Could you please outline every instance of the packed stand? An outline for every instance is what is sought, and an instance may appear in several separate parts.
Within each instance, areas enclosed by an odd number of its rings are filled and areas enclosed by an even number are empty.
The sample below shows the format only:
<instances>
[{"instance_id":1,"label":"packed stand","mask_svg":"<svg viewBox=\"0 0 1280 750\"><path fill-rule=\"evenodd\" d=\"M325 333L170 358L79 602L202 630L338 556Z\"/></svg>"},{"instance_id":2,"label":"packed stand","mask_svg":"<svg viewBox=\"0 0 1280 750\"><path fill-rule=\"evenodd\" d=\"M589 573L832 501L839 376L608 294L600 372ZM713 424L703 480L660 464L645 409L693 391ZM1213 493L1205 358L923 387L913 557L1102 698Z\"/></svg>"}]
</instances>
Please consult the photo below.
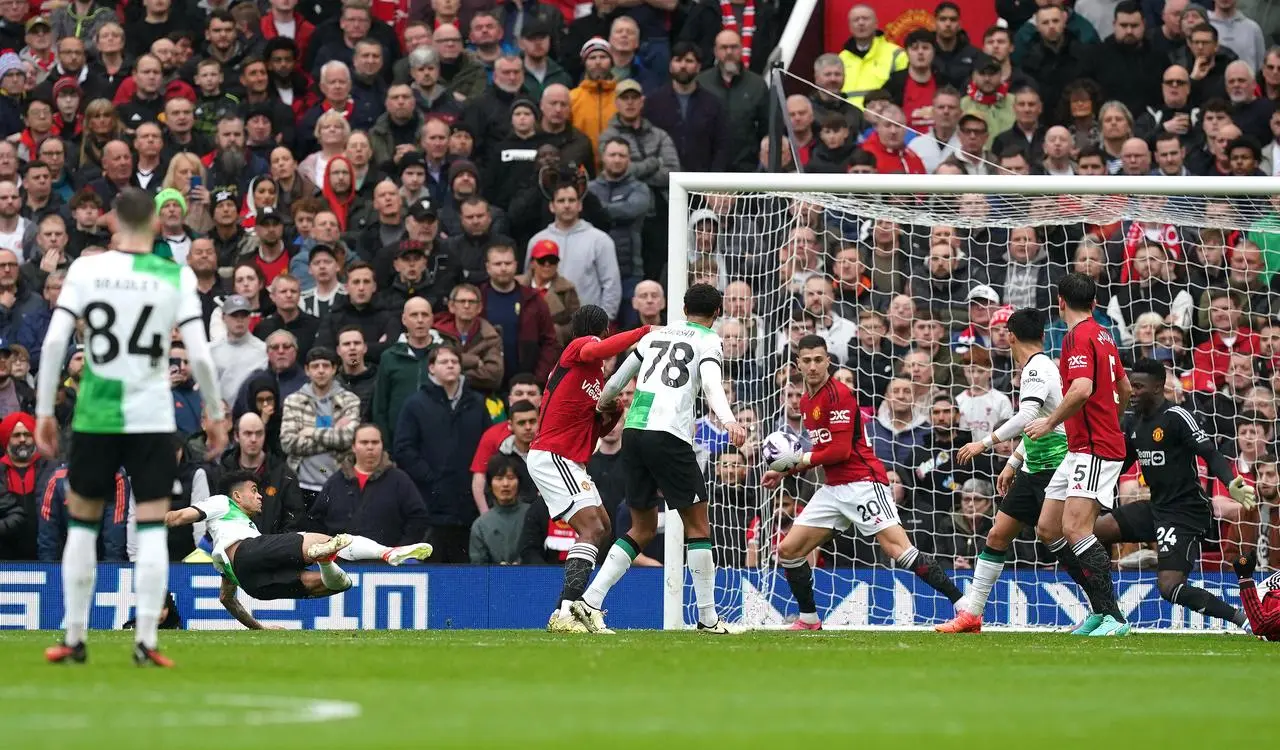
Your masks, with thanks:
<instances>
[{"instance_id":1,"label":"packed stand","mask_svg":"<svg viewBox=\"0 0 1280 750\"><path fill-rule=\"evenodd\" d=\"M202 402L177 335L168 350L182 472L175 509L214 493L221 473L250 468L262 478L263 533L306 529L359 534L389 545L429 540L442 563L560 564L575 540L570 526L548 516L524 465L546 385L580 305L601 305L621 331L666 321L668 178L673 171L765 171L769 160L767 63L791 9L775 0L513 3L389 0L228 2L0 0L0 193L0 432L7 493L0 496L0 559L57 561L65 534L65 466L33 452L34 370L67 265L113 246L112 199L128 185L154 193L159 233L154 252L194 270L235 442L217 461L205 462ZM1131 353L1169 360L1180 399L1188 399L1259 488L1265 514L1276 508L1273 359L1280 344L1280 298L1269 283L1280 264L1279 213L1254 231L1220 232L1133 223L1088 228L959 230L866 220L774 198L711 196L689 214L690 280L710 281L726 294L720 332L736 416L755 436L740 452L709 413L694 436L708 471L718 565L765 565L808 489L796 481L775 496L759 491L758 441L774 430L803 431L790 346L808 333L823 335L874 420L869 436L894 477L894 495L915 545L961 569L971 564L992 517L998 459L961 469L943 455L988 433L1016 407L1004 319L1015 306L1051 306L1050 285L1069 268L1087 271L1107 290L1102 315ZM1269 174L1280 172L1280 53L1234 4L1155 3L1000 0L1005 21L970 42L954 4L937 6L934 32L911 32L902 49L886 39L871 8L853 7L847 44L816 59L813 84L787 99L783 169L834 173ZM616 430L601 441L589 467L618 534L630 527ZM122 475L104 522L100 560L129 559L129 479ZM58 413L69 417L92 341L82 327L67 356ZM821 554L826 565L874 562L875 549L841 538ZM202 540L200 527L170 532L171 559L187 559ZM1014 551L1020 565L1046 561L1030 535ZM635 561L661 565L661 535Z\"/></svg>"}]
</instances>

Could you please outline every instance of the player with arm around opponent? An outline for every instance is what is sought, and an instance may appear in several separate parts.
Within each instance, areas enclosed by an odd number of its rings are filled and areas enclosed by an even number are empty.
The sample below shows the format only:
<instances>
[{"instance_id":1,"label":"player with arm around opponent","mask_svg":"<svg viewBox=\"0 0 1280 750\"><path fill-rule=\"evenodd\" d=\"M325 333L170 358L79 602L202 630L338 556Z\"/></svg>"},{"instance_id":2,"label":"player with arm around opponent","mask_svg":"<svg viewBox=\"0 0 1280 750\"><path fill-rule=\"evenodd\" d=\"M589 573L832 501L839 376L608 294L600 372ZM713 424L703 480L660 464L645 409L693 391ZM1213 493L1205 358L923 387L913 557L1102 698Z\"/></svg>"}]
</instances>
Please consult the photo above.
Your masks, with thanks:
<instances>
[{"instance_id":1,"label":"player with arm around opponent","mask_svg":"<svg viewBox=\"0 0 1280 750\"><path fill-rule=\"evenodd\" d=\"M831 361L825 340L818 335L807 335L797 344L797 362L807 388L800 404L805 426L813 441L813 452L784 454L775 459L762 479L762 485L770 490L779 486L784 476L806 471L815 466L825 466L826 481L801 512L779 546L777 555L799 607L799 619L791 626L791 630L821 630L814 599L812 570L806 558L810 552L853 525L863 536L874 537L886 555L915 574L961 609L963 596L934 559L918 550L910 541L899 520L885 469L866 437L863 418L856 399L848 387L831 377Z\"/></svg>"},{"instance_id":2,"label":"player with arm around opponent","mask_svg":"<svg viewBox=\"0 0 1280 750\"><path fill-rule=\"evenodd\" d=\"M1137 461L1151 493L1150 501L1121 505L1095 523L1095 535L1104 546L1120 542L1155 542L1158 546L1158 589L1165 600L1208 616L1225 620L1242 627L1248 622L1245 612L1231 606L1204 589L1188 585L1187 578L1199 556L1200 542L1214 525L1212 503L1200 483L1196 458L1203 458L1211 474L1228 487L1231 498L1247 510L1255 506L1254 489L1233 471L1229 461L1218 452L1213 441L1188 411L1164 398L1166 370L1162 362L1145 358L1135 364L1130 376L1135 410L1125 429L1127 452L1124 471Z\"/></svg>"},{"instance_id":3,"label":"player with arm around opponent","mask_svg":"<svg viewBox=\"0 0 1280 750\"><path fill-rule=\"evenodd\" d=\"M397 566L410 559L425 560L432 551L431 545L422 543L389 548L365 537L345 534L331 536L307 532L261 535L250 518L263 508L255 472L236 471L225 477L222 486L224 494L215 495L186 508L166 513L164 522L167 527L185 526L204 520L213 543L213 565L222 576L220 603L242 624L251 629L268 629L256 620L236 598L237 587L259 600L326 597L352 588L351 578L337 565L336 558L353 561L378 560ZM308 571L308 567L318 562L320 572Z\"/></svg>"},{"instance_id":4,"label":"player with arm around opponent","mask_svg":"<svg viewBox=\"0 0 1280 750\"><path fill-rule=\"evenodd\" d=\"M587 632L611 634L604 622L602 609L585 607L582 600L601 547L611 536L611 523L596 485L585 469L599 438L610 433L620 416L616 409L602 415L597 409L604 382L604 361L622 354L650 331L648 325L601 340L609 325L609 315L599 306L587 305L577 309L571 320L572 341L566 346L547 381L540 407L538 432L531 444L526 465L552 520L565 521L578 536L566 555L563 586L557 609L552 614L546 629L551 632Z\"/></svg>"}]
</instances>

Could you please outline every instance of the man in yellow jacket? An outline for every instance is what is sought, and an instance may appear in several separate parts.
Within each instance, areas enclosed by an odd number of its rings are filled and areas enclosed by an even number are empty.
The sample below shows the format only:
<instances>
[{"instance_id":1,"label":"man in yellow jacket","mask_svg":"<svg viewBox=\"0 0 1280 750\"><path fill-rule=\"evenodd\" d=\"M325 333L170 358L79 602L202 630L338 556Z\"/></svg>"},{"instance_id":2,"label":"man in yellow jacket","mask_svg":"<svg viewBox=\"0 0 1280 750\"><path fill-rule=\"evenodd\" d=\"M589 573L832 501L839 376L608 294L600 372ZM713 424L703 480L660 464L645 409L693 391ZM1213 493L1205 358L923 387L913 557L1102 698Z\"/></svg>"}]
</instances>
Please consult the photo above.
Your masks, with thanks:
<instances>
[{"instance_id":1,"label":"man in yellow jacket","mask_svg":"<svg viewBox=\"0 0 1280 750\"><path fill-rule=\"evenodd\" d=\"M571 119L573 127L589 136L598 167L599 158L598 139L616 112L615 101L616 82L612 76L613 59L611 45L601 37L594 37L583 45L580 54L585 70L584 78L579 86L571 90Z\"/></svg>"},{"instance_id":2,"label":"man in yellow jacket","mask_svg":"<svg viewBox=\"0 0 1280 750\"><path fill-rule=\"evenodd\" d=\"M908 61L905 51L897 45L889 41L877 27L878 21L874 10L869 5L859 4L850 9L848 19L851 35L838 55L844 66L844 87L842 92L849 101L861 109L866 94L881 89L893 72L906 69Z\"/></svg>"}]
</instances>

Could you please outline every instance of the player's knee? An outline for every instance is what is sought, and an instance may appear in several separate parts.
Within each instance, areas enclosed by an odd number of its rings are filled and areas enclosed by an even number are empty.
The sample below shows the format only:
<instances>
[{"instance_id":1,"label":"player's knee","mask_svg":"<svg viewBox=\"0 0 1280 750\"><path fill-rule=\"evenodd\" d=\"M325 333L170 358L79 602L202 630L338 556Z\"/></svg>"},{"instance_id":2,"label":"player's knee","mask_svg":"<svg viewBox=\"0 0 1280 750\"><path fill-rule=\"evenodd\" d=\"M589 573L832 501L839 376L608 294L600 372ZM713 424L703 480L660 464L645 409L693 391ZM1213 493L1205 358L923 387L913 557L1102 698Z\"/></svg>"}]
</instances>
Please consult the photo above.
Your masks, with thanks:
<instances>
[{"instance_id":1,"label":"player's knee","mask_svg":"<svg viewBox=\"0 0 1280 750\"><path fill-rule=\"evenodd\" d=\"M1157 582L1159 592L1162 598L1168 602L1173 603L1175 594L1182 581L1178 580L1168 579L1160 577Z\"/></svg>"},{"instance_id":2,"label":"player's knee","mask_svg":"<svg viewBox=\"0 0 1280 750\"><path fill-rule=\"evenodd\" d=\"M793 560L802 558L809 551L804 549L802 544L788 536L779 545L777 551L777 557L781 560Z\"/></svg>"},{"instance_id":3,"label":"player's knee","mask_svg":"<svg viewBox=\"0 0 1280 750\"><path fill-rule=\"evenodd\" d=\"M583 519L578 535L581 540L599 547L605 544L610 534L610 529L607 518L602 514L598 514Z\"/></svg>"}]
</instances>

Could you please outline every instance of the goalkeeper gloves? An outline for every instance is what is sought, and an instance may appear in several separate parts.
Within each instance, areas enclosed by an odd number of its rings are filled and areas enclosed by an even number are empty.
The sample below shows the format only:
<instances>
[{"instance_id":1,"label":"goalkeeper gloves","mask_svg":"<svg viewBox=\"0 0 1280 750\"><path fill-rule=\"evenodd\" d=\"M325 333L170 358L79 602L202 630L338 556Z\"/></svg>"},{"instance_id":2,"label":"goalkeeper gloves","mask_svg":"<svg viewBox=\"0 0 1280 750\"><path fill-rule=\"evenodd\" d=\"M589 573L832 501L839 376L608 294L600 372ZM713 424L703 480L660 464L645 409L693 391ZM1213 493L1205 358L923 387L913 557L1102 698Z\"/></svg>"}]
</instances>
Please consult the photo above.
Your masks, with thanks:
<instances>
[{"instance_id":1,"label":"goalkeeper gloves","mask_svg":"<svg viewBox=\"0 0 1280 750\"><path fill-rule=\"evenodd\" d=\"M1253 556L1241 555L1233 562L1233 567L1236 573L1241 580L1252 579L1256 565L1256 561Z\"/></svg>"},{"instance_id":2,"label":"goalkeeper gloves","mask_svg":"<svg viewBox=\"0 0 1280 750\"><path fill-rule=\"evenodd\" d=\"M770 470L785 474L789 473L795 470L806 468L808 463L806 454L801 452L797 452L780 455L769 466Z\"/></svg>"},{"instance_id":3,"label":"goalkeeper gloves","mask_svg":"<svg viewBox=\"0 0 1280 750\"><path fill-rule=\"evenodd\" d=\"M1246 510L1251 510L1256 507L1255 494L1255 489L1251 486L1246 484L1242 477L1237 476L1228 486L1229 493L1232 499L1240 505Z\"/></svg>"}]
</instances>

